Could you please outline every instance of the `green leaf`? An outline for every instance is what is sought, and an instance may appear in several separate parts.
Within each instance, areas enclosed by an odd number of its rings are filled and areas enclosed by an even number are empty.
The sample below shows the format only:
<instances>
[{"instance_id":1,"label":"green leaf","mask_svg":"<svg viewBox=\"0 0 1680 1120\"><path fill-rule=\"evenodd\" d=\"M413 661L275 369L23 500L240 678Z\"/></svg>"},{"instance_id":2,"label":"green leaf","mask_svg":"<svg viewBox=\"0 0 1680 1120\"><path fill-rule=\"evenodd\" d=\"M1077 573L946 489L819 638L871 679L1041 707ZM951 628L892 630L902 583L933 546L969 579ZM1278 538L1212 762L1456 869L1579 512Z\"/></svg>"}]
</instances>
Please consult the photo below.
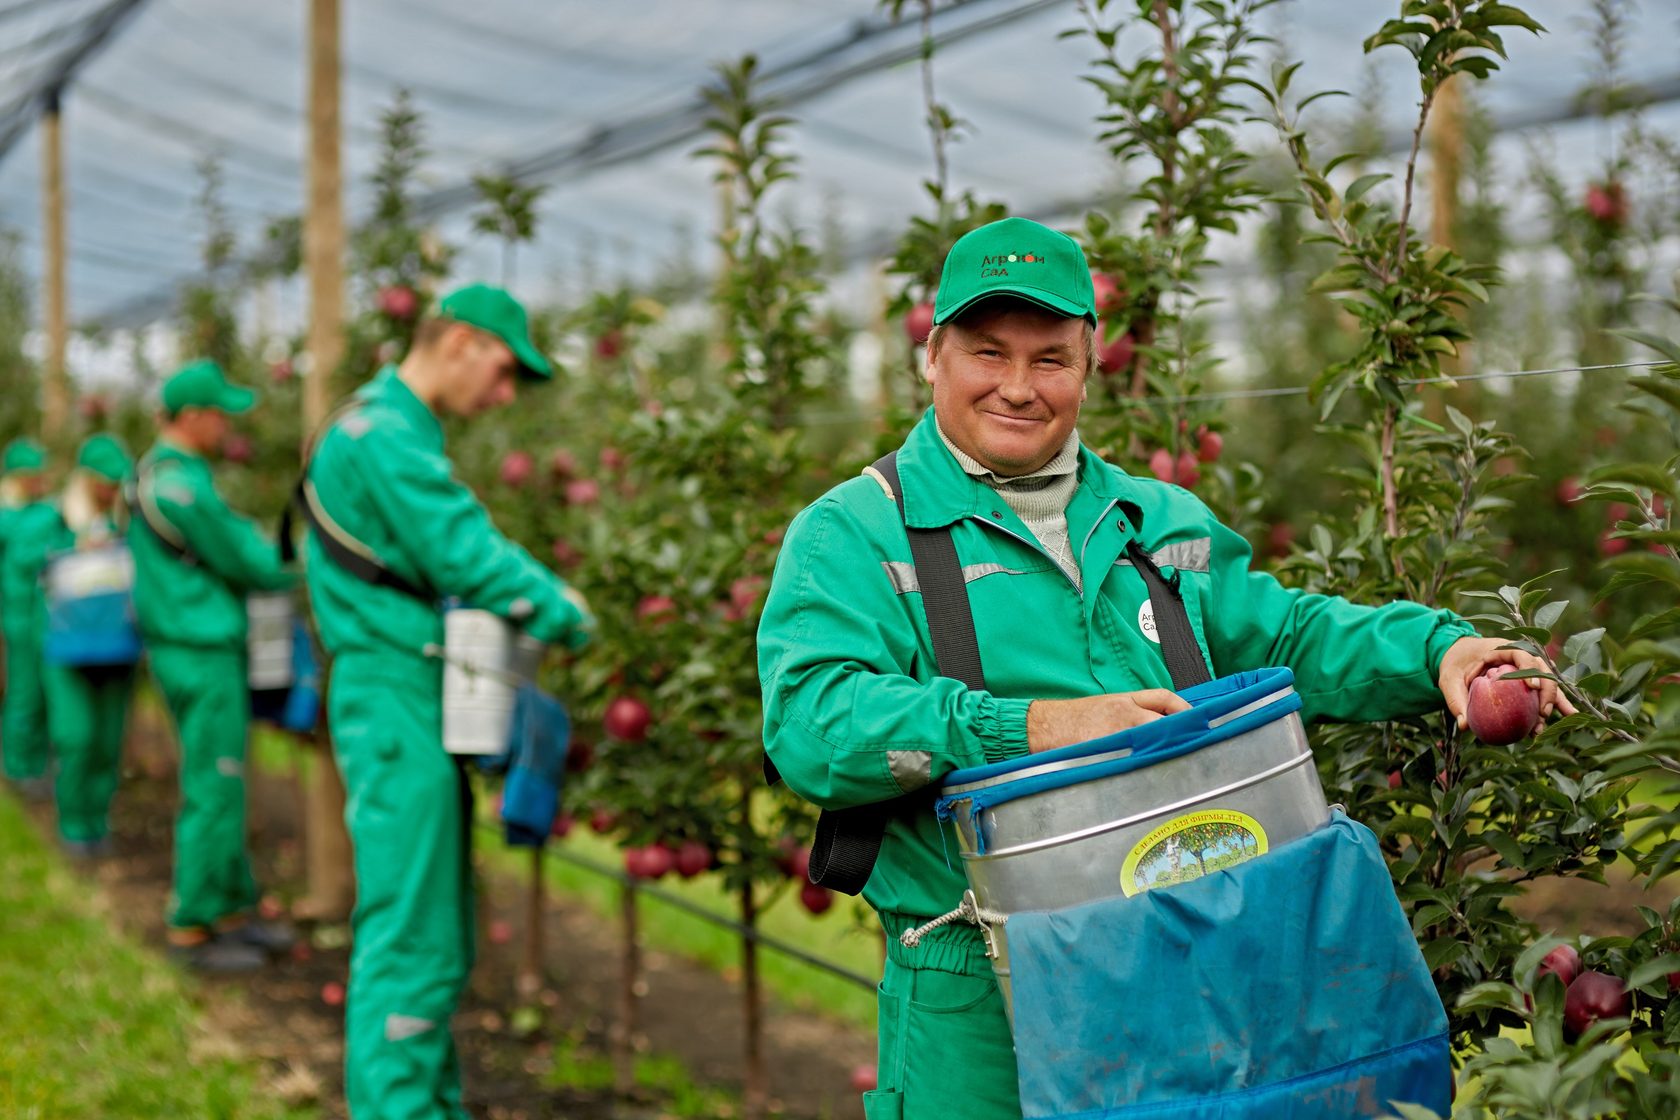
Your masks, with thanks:
<instances>
[{"instance_id":1,"label":"green leaf","mask_svg":"<svg viewBox=\"0 0 1680 1120\"><path fill-rule=\"evenodd\" d=\"M1626 982L1629 988L1640 989L1666 977L1670 973L1680 973L1680 954L1671 953L1644 963L1633 970L1628 976Z\"/></svg>"},{"instance_id":2,"label":"green leaf","mask_svg":"<svg viewBox=\"0 0 1680 1120\"><path fill-rule=\"evenodd\" d=\"M1637 330L1619 329L1611 332L1655 350L1676 364L1680 366L1680 341Z\"/></svg>"},{"instance_id":3,"label":"green leaf","mask_svg":"<svg viewBox=\"0 0 1680 1120\"><path fill-rule=\"evenodd\" d=\"M1350 204L1362 197L1377 185L1393 177L1387 173L1371 173L1361 176L1348 186L1344 194L1345 201Z\"/></svg>"}]
</instances>

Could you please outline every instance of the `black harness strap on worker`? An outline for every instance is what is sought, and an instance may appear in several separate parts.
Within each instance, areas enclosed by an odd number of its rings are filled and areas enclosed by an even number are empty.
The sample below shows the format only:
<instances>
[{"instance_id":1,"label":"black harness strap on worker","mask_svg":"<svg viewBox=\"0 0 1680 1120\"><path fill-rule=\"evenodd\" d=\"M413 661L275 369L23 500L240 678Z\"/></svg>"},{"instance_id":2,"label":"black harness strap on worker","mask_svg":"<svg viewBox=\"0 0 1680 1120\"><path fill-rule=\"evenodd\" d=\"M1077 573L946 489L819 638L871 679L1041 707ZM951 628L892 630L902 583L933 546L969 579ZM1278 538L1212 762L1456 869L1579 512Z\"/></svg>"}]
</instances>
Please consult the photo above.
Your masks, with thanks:
<instances>
[{"instance_id":1,"label":"black harness strap on worker","mask_svg":"<svg viewBox=\"0 0 1680 1120\"><path fill-rule=\"evenodd\" d=\"M961 681L974 691L985 691L985 679L966 582L949 527L915 528L904 522L939 674ZM913 793L897 799L840 810L824 810L819 817L809 867L811 882L854 896L862 891L878 858L887 823L910 806L926 804L926 793ZM1128 552L1146 583L1164 657L1175 687L1181 690L1211 679L1179 591L1177 573L1170 583L1141 544L1134 539ZM886 484L904 521L903 494L894 451L876 461L870 469ZM763 768L771 785L780 779L767 754Z\"/></svg>"},{"instance_id":2,"label":"black harness strap on worker","mask_svg":"<svg viewBox=\"0 0 1680 1120\"><path fill-rule=\"evenodd\" d=\"M290 564L296 557L294 513L300 513L329 559L351 576L364 582L394 590L427 603L436 602L437 595L389 568L372 550L341 527L322 506L309 477L309 470L320 439L332 426L361 408L364 403L360 398L352 398L338 406L329 414L305 449L302 470L281 518L278 534L278 543L282 560Z\"/></svg>"}]
</instances>

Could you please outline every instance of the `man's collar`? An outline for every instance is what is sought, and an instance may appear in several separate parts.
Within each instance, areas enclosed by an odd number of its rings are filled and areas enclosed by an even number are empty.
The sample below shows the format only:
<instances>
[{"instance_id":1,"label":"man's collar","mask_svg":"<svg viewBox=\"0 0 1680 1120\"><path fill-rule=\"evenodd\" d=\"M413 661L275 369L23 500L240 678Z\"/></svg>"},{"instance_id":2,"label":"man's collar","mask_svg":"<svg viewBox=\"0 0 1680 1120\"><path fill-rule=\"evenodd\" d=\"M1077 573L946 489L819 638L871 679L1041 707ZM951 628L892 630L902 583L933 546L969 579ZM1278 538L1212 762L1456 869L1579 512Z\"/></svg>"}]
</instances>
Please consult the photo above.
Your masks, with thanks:
<instances>
[{"instance_id":1,"label":"man's collar","mask_svg":"<svg viewBox=\"0 0 1680 1120\"><path fill-rule=\"evenodd\" d=\"M1014 483L1041 482L1073 474L1077 471L1080 443L1077 429L1072 430L1061 449L1046 463L1037 470L1023 475L1011 476L1000 475L981 464L956 444L945 432L935 416L935 427L942 442L966 474L992 487L1007 487Z\"/></svg>"},{"instance_id":2,"label":"man's collar","mask_svg":"<svg viewBox=\"0 0 1680 1120\"><path fill-rule=\"evenodd\" d=\"M371 398L382 400L390 404L412 421L427 427L442 439L442 427L439 418L400 376L397 365L388 365L380 370L369 384L366 391Z\"/></svg>"}]
</instances>

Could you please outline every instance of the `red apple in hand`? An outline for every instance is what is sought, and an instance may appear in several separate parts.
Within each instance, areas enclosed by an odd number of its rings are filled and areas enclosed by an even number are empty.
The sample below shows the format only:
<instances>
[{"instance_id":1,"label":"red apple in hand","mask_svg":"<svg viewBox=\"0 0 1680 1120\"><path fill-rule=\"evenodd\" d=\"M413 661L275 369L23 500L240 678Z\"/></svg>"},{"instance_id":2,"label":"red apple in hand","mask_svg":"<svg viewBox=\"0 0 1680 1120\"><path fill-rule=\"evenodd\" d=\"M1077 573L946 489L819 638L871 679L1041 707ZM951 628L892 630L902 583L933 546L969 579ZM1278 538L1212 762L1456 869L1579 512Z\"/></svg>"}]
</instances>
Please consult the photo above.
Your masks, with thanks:
<instances>
[{"instance_id":1,"label":"red apple in hand","mask_svg":"<svg viewBox=\"0 0 1680 1120\"><path fill-rule=\"evenodd\" d=\"M521 450L509 451L503 458L499 466L499 478L503 484L513 487L523 487L534 472L535 462L531 454Z\"/></svg>"},{"instance_id":2,"label":"red apple in hand","mask_svg":"<svg viewBox=\"0 0 1680 1120\"><path fill-rule=\"evenodd\" d=\"M911 307L904 317L903 324L906 335L913 345L920 346L927 342L934 324L934 307L930 302L920 302Z\"/></svg>"},{"instance_id":3,"label":"red apple in hand","mask_svg":"<svg viewBox=\"0 0 1680 1120\"><path fill-rule=\"evenodd\" d=\"M651 724L652 714L646 703L638 698L629 696L619 696L610 702L603 717L603 727L609 735L624 742L639 742L643 740Z\"/></svg>"},{"instance_id":4,"label":"red apple in hand","mask_svg":"<svg viewBox=\"0 0 1680 1120\"><path fill-rule=\"evenodd\" d=\"M833 896L834 892L826 888L807 881L802 887L799 898L802 906L814 915L821 915L831 908L834 900Z\"/></svg>"},{"instance_id":5,"label":"red apple in hand","mask_svg":"<svg viewBox=\"0 0 1680 1120\"><path fill-rule=\"evenodd\" d=\"M1527 679L1508 680L1504 677L1514 669L1507 665L1494 665L1470 683L1466 714L1468 727L1484 744L1500 746L1512 744L1530 735L1540 720L1540 696Z\"/></svg>"},{"instance_id":6,"label":"red apple in hand","mask_svg":"<svg viewBox=\"0 0 1680 1120\"><path fill-rule=\"evenodd\" d=\"M675 854L675 869L684 879L691 879L702 873L711 867L713 858L710 848L701 842L690 840L680 845Z\"/></svg>"},{"instance_id":7,"label":"red apple in hand","mask_svg":"<svg viewBox=\"0 0 1680 1120\"><path fill-rule=\"evenodd\" d=\"M1577 976L1568 986L1565 997L1564 1014L1565 1034L1571 1041L1587 1031L1593 1024L1601 1020L1627 1018L1631 1011L1631 997L1620 979L1602 972L1586 971Z\"/></svg>"}]
</instances>

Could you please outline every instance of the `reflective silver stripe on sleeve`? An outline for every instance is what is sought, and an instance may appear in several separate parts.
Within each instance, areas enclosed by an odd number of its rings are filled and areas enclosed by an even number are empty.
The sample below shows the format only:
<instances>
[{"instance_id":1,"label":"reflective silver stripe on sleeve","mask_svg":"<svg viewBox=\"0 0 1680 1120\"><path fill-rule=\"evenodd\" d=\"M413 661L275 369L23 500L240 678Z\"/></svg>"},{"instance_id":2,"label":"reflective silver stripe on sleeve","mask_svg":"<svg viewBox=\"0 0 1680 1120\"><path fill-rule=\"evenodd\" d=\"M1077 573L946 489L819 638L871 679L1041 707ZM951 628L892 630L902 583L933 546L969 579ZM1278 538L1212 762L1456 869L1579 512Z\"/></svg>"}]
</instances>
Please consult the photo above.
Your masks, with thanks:
<instances>
[{"instance_id":1,"label":"reflective silver stripe on sleeve","mask_svg":"<svg viewBox=\"0 0 1680 1120\"><path fill-rule=\"evenodd\" d=\"M1206 572L1210 571L1211 551L1211 537L1197 539L1170 544L1153 553L1152 557L1158 566L1197 572ZM1132 566L1132 560L1124 556L1116 561L1116 566Z\"/></svg>"},{"instance_id":2,"label":"reflective silver stripe on sleeve","mask_svg":"<svg viewBox=\"0 0 1680 1120\"><path fill-rule=\"evenodd\" d=\"M887 751L890 772L902 791L907 793L928 785L932 780L932 754L925 751Z\"/></svg>"}]
</instances>

